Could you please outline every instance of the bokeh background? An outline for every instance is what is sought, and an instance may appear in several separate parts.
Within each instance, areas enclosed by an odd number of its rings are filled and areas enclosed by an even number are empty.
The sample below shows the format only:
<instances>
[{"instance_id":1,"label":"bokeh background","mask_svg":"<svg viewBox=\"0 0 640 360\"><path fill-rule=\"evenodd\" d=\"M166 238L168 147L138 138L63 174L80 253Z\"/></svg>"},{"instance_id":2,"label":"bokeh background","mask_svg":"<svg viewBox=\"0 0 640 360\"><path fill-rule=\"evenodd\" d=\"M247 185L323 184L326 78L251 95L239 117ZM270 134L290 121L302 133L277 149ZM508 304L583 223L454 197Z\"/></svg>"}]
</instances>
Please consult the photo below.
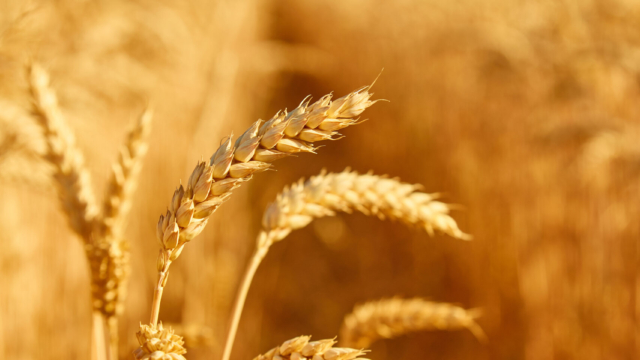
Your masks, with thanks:
<instances>
[{"instance_id":1,"label":"bokeh background","mask_svg":"<svg viewBox=\"0 0 640 360\"><path fill-rule=\"evenodd\" d=\"M254 244L263 209L286 184L324 169L339 171L346 167L390 175L424 185L428 192L444 192L446 201L462 205L454 214L462 229L474 235L473 242L464 242L359 215L323 219L274 246L258 273L241 322L233 359L250 359L294 335L311 334L317 339L336 336L343 316L358 302L397 295L425 297L485 309L480 322L491 340L484 346L466 332L427 332L374 344L371 359L637 359L640 355L640 224L640 2L632 0L561 0L557 1L445 0L256 0L151 0L45 1L0 0L0 242L0 357L11 359L80 359L89 357L91 312L88 268L79 239L70 231L44 164L37 158L43 147L41 135L29 116L24 64L35 59L51 72L53 85L86 159L99 197L129 126L149 101L156 108L150 146L127 231L132 249L132 275L125 312L120 320L120 358L131 358L138 323L147 320L155 276L155 224L181 179L184 183L199 157L209 157L226 134L240 133L257 118L268 118L279 109L295 107L308 93L317 98L333 90L338 97L372 81L385 68L374 88L375 97L391 100L374 106L363 114L370 121L344 131L346 139L328 144L317 154L278 161L275 172L261 174L240 189L213 217L204 233L190 244L173 267L159 318L206 334L206 342L189 349L188 359L219 359L235 290Z\"/></svg>"}]
</instances>

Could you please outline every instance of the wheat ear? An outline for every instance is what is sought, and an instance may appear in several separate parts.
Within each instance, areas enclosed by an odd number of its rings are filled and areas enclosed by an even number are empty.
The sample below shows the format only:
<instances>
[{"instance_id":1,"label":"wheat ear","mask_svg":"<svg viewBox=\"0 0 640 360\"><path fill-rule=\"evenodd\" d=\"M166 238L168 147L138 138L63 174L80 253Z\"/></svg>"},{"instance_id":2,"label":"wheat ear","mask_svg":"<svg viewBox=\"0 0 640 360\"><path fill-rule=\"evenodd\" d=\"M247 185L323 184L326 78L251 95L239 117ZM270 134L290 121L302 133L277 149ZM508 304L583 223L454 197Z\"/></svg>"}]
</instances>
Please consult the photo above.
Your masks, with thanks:
<instances>
[{"instance_id":1,"label":"wheat ear","mask_svg":"<svg viewBox=\"0 0 640 360\"><path fill-rule=\"evenodd\" d=\"M130 204L131 195L136 186L138 173L147 147L146 142L150 127L151 115L150 111L145 111L136 124L130 134L118 162L114 167L114 173L111 179L102 214L98 214L89 179L89 172L85 169L82 153L76 148L74 136L67 126L58 104L56 95L49 85L49 75L41 66L32 63L28 65L29 88L32 100L32 112L44 130L46 145L45 159L54 167L54 177L63 206L72 228L81 238L85 245L85 252L90 265L94 330L94 352L98 358L115 358L118 344L117 315L121 310L128 270L128 262L129 254L128 245L122 238L124 223Z\"/></svg>"},{"instance_id":2,"label":"wheat ear","mask_svg":"<svg viewBox=\"0 0 640 360\"><path fill-rule=\"evenodd\" d=\"M186 244L203 230L211 214L230 196L232 191L243 183L251 179L253 174L270 168L273 161L292 154L303 152L315 153L314 143L324 140L335 140L340 135L337 131L360 122L356 117L377 101L371 101L370 86L366 86L332 102L331 95L326 95L310 105L310 97L305 98L292 112L281 111L268 121L257 120L234 143L231 136L225 139L208 162L202 161L197 164L185 187L181 185L175 192L166 214L161 216L157 225L157 234L161 247L157 262L158 280L154 295L150 320L151 325L157 324L162 292L166 283L171 263L177 259Z\"/></svg>"},{"instance_id":3,"label":"wheat ear","mask_svg":"<svg viewBox=\"0 0 640 360\"><path fill-rule=\"evenodd\" d=\"M424 228L430 234L439 231L459 239L469 240L470 236L459 229L454 219L449 216L449 205L436 201L437 195L419 192L420 186L401 182L397 179L369 174L361 175L348 169L340 173L322 173L305 181L301 180L287 188L278 196L276 201L269 205L263 217L263 229L258 237L257 247L249 264L238 292L222 360L229 359L244 304L253 278L259 266L272 244L285 238L291 231L305 227L316 218L333 215L337 212L351 213L357 211L383 219L387 218L400 220L407 224Z\"/></svg>"},{"instance_id":4,"label":"wheat ear","mask_svg":"<svg viewBox=\"0 0 640 360\"><path fill-rule=\"evenodd\" d=\"M122 234L131 205L131 200L137 186L139 173L142 167L143 161L148 149L148 137L150 133L152 116L152 111L147 108L138 119L128 134L127 138L123 147L121 148L118 160L112 167L112 174L108 186L108 190L104 201L102 215L102 237L107 238L122 238Z\"/></svg>"},{"instance_id":5,"label":"wheat ear","mask_svg":"<svg viewBox=\"0 0 640 360\"><path fill-rule=\"evenodd\" d=\"M266 353L255 357L254 360L341 360L364 359L359 356L366 354L366 351L350 348L332 347L337 342L333 339L328 339L316 341L309 341L311 336L300 336L284 342L282 345L275 347Z\"/></svg>"},{"instance_id":6,"label":"wheat ear","mask_svg":"<svg viewBox=\"0 0 640 360\"><path fill-rule=\"evenodd\" d=\"M94 231L94 236L91 240L91 246L86 249L91 269L93 306L96 311L100 311L107 319L112 347L115 352L118 342L118 334L117 315L122 313L127 283L129 276L129 264L130 258L129 243L122 237L133 194L137 186L139 173L148 147L148 136L150 132L152 112L147 108L136 121L130 131L122 148L117 162L112 166L112 175L109 181L101 216L97 219Z\"/></svg>"},{"instance_id":7,"label":"wheat ear","mask_svg":"<svg viewBox=\"0 0 640 360\"><path fill-rule=\"evenodd\" d=\"M485 334L475 320L481 314L477 308L469 310L447 303L432 302L419 298L407 299L393 298L368 302L355 307L353 311L345 317L340 331L341 346L368 347L377 340L394 338L408 333L427 330L452 330L469 329L481 342L486 340Z\"/></svg>"},{"instance_id":8,"label":"wheat ear","mask_svg":"<svg viewBox=\"0 0 640 360\"><path fill-rule=\"evenodd\" d=\"M84 159L82 153L76 148L74 135L67 127L66 122L59 108L56 94L49 86L49 75L43 68L36 64L29 64L28 69L29 90L32 98L32 111L35 117L43 128L47 146L45 155L46 159L54 168L54 177L59 189L59 195L72 229L87 243L91 237L94 221L97 214L97 209L93 191L91 187L89 174L84 165Z\"/></svg>"},{"instance_id":9,"label":"wheat ear","mask_svg":"<svg viewBox=\"0 0 640 360\"><path fill-rule=\"evenodd\" d=\"M97 215L97 208L90 182L89 174L84 165L84 159L82 154L76 146L73 134L68 128L59 106L56 94L50 87L50 81L48 73L39 65L32 63L27 66L29 91L31 96L31 111L43 129L46 146L44 158L53 168L53 176L58 189L58 193L71 227L83 240L93 273L93 262L102 259L92 258L92 254L95 250L92 243L92 235ZM92 338L92 351L93 357L100 360L113 358L116 345L110 337L112 330L116 325L115 321L110 321L100 310L96 310L98 299L92 298L94 308Z\"/></svg>"}]
</instances>

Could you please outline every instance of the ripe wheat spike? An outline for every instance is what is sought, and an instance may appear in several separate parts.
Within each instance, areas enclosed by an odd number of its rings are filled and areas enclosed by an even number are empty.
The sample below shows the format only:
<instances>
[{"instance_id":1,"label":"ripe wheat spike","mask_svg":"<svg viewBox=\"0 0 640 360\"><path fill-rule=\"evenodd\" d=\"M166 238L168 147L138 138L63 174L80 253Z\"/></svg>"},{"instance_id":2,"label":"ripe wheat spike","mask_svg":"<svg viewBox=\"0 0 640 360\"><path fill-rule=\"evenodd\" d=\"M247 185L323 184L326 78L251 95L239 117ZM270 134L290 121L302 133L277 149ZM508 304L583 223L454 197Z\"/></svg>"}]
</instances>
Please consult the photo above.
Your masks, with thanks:
<instances>
[{"instance_id":1,"label":"ripe wheat spike","mask_svg":"<svg viewBox=\"0 0 640 360\"><path fill-rule=\"evenodd\" d=\"M437 201L437 194L429 194L417 191L421 186L401 182L396 179L374 175L370 173L361 175L348 169L340 173L323 173L292 185L279 194L276 201L270 204L263 217L263 231L259 236L258 247L263 247L284 239L291 231L305 227L316 218L335 215L336 211L349 213L356 211L383 219L387 218L399 220L407 224L423 228L431 235L438 231L459 239L467 240L471 237L459 229L454 219L449 216L450 209L447 204Z\"/></svg>"},{"instance_id":2,"label":"ripe wheat spike","mask_svg":"<svg viewBox=\"0 0 640 360\"><path fill-rule=\"evenodd\" d=\"M430 234L439 231L459 239L467 240L472 238L460 230L454 219L449 216L449 205L435 200L438 195L419 192L420 186L400 182L396 179L370 174L361 175L348 169L340 173L322 173L305 181L301 180L297 183L287 187L267 209L263 217L263 229L258 237L257 247L247 268L241 285L238 291L230 328L227 338L223 360L228 360L235 337L243 308L253 277L272 244L285 238L291 231L305 227L316 218L334 215L338 212L347 212L358 211L368 215L373 215L383 219L387 218L400 220L407 224L424 228Z\"/></svg>"},{"instance_id":3,"label":"ripe wheat spike","mask_svg":"<svg viewBox=\"0 0 640 360\"><path fill-rule=\"evenodd\" d=\"M157 224L157 237L161 244L161 249L157 260L158 281L153 300L150 325L157 324L160 301L171 263L178 258L186 243L201 233L212 213L227 199L231 196L232 191L243 183L251 179L253 174L269 169L272 161L297 153L306 152L315 153L314 143L325 140L336 140L340 136L338 130L360 123L358 116L367 108L377 101L371 101L370 86L365 86L341 98L331 101L332 95L325 95L311 105L309 97L305 98L293 111L280 111L267 121L257 120L234 142L231 135L225 139L209 161L202 161L197 164L185 186L180 186L175 192L166 214L161 216Z\"/></svg>"},{"instance_id":4,"label":"ripe wheat spike","mask_svg":"<svg viewBox=\"0 0 640 360\"><path fill-rule=\"evenodd\" d=\"M476 309L469 310L447 303L432 302L419 298L407 299L393 298L368 302L355 307L353 311L345 317L340 331L341 346L362 347L368 347L377 340L394 338L409 333L427 330L452 330L469 329L480 341L485 341L486 337L482 329L474 320L480 316L480 311Z\"/></svg>"},{"instance_id":5,"label":"ripe wheat spike","mask_svg":"<svg viewBox=\"0 0 640 360\"><path fill-rule=\"evenodd\" d=\"M349 348L333 347L336 342L334 339L328 339L310 342L310 336L300 336L289 340L280 345L275 347L266 353L255 357L254 360L339 360L366 359L359 357L367 352L362 350Z\"/></svg>"},{"instance_id":6,"label":"ripe wheat spike","mask_svg":"<svg viewBox=\"0 0 640 360\"><path fill-rule=\"evenodd\" d=\"M107 238L113 237L117 239L121 238L131 206L132 198L137 186L139 173L142 167L143 161L148 149L148 138L151 128L152 111L147 108L138 119L130 131L124 144L120 151L118 161L112 166L112 173L103 205L101 227L102 237Z\"/></svg>"},{"instance_id":7,"label":"ripe wheat spike","mask_svg":"<svg viewBox=\"0 0 640 360\"><path fill-rule=\"evenodd\" d=\"M42 127L47 145L45 157L54 169L54 178L59 190L58 192L64 209L70 222L71 227L87 244L90 239L96 217L98 213L89 174L84 165L84 158L80 150L76 147L74 135L68 128L62 112L59 108L56 94L50 87L49 74L41 66L31 63L28 67L28 80L31 97L32 113Z\"/></svg>"}]
</instances>

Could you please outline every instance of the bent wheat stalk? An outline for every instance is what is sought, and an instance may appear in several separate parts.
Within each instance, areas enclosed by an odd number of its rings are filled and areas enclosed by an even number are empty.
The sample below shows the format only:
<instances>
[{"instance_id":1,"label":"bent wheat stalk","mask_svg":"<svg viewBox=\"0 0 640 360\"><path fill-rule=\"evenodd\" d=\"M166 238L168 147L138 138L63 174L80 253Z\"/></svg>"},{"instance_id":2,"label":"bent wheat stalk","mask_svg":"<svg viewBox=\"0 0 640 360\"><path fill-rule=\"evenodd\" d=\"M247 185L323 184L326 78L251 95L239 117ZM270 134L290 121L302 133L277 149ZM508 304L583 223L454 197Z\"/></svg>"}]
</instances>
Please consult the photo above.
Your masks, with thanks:
<instances>
[{"instance_id":1,"label":"bent wheat stalk","mask_svg":"<svg viewBox=\"0 0 640 360\"><path fill-rule=\"evenodd\" d=\"M482 341L486 341L486 335L475 320L481 314L478 309L467 310L451 304L428 301L420 298L408 299L393 298L368 302L355 307L353 311L345 317L340 331L341 346L358 347L368 347L377 340L394 338L408 333L427 330L454 330L467 329L471 331L475 337Z\"/></svg>"},{"instance_id":2,"label":"bent wheat stalk","mask_svg":"<svg viewBox=\"0 0 640 360\"><path fill-rule=\"evenodd\" d=\"M76 146L73 134L68 127L58 104L57 96L49 84L49 75L41 66L32 63L27 66L32 113L43 129L46 144L45 159L53 168L53 175L64 210L69 220L71 228L80 236L85 246L85 253L91 268L93 317L94 356L99 359L116 357L117 351L117 315L121 312L126 280L128 275L128 245L122 238L124 223L129 207L131 196L137 184L137 176L147 147L146 143L150 127L151 113L146 110L131 131L118 163L114 167L114 171L105 200L103 213L99 214L82 153Z\"/></svg>"},{"instance_id":3,"label":"bent wheat stalk","mask_svg":"<svg viewBox=\"0 0 640 360\"><path fill-rule=\"evenodd\" d=\"M157 261L158 279L153 298L150 320L151 325L157 325L162 293L167 281L171 263L178 258L186 243L202 232L211 214L231 195L232 191L243 183L251 179L253 174L269 169L272 161L297 153L306 152L315 153L314 143L323 140L335 140L339 130L360 123L356 117L377 101L369 101L373 94L368 91L371 86L366 86L332 102L331 95L326 95L310 105L310 97L305 98L292 112L281 111L268 121L257 120L234 143L231 136L225 139L208 162L200 161L192 173L185 187L181 185L175 192L166 214L161 216L157 225L157 237L160 242L161 248Z\"/></svg>"},{"instance_id":4,"label":"bent wheat stalk","mask_svg":"<svg viewBox=\"0 0 640 360\"><path fill-rule=\"evenodd\" d=\"M317 360L341 360L364 359L359 357L367 352L365 351L356 349L348 348L332 347L337 342L333 339L328 339L310 342L310 336L300 336L284 342L282 345L275 347L266 353L255 357L254 360L304 360L308 359Z\"/></svg>"},{"instance_id":5,"label":"bent wheat stalk","mask_svg":"<svg viewBox=\"0 0 640 360\"><path fill-rule=\"evenodd\" d=\"M351 213L357 211L383 219L387 218L399 220L407 224L424 228L430 234L439 231L459 239L467 240L471 237L459 229L454 219L449 216L449 205L435 200L438 196L417 191L421 186L399 182L399 180L371 174L361 175L348 169L340 173L322 173L305 181L301 180L287 188L278 196L276 201L269 205L263 217L263 229L258 237L257 247L249 264L238 292L224 351L223 360L229 359L242 311L253 277L272 244L285 238L291 231L305 227L316 218L333 215L337 212Z\"/></svg>"}]
</instances>

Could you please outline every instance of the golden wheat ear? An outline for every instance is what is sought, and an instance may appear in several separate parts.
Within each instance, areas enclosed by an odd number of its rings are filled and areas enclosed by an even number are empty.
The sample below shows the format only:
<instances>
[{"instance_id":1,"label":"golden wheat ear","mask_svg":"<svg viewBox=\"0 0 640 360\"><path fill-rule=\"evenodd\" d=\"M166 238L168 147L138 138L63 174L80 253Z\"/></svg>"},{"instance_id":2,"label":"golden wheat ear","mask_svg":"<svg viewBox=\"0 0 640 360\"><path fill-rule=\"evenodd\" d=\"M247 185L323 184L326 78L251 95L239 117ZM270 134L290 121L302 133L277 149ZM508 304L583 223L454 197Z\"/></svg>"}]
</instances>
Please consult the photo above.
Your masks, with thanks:
<instances>
[{"instance_id":1,"label":"golden wheat ear","mask_svg":"<svg viewBox=\"0 0 640 360\"><path fill-rule=\"evenodd\" d=\"M316 341L309 341L311 336L300 336L289 340L265 353L254 358L254 360L312 360L346 360L359 359L366 360L359 356L365 355L367 351L349 348L334 347L336 341L333 339L328 339Z\"/></svg>"},{"instance_id":2,"label":"golden wheat ear","mask_svg":"<svg viewBox=\"0 0 640 360\"><path fill-rule=\"evenodd\" d=\"M367 347L378 340L395 338L409 333L428 330L456 330L467 329L482 342L486 342L486 335L480 326L476 323L475 319L480 316L480 311L476 309L467 310L451 304L428 301L420 298L407 299L393 298L367 302L355 307L353 311L345 317L340 331L341 346Z\"/></svg>"},{"instance_id":3,"label":"golden wheat ear","mask_svg":"<svg viewBox=\"0 0 640 360\"><path fill-rule=\"evenodd\" d=\"M104 200L100 229L103 237L121 239L131 205L133 195L137 187L139 174L148 148L148 139L150 132L153 113L150 108L146 108L133 125L120 152L117 162L112 167L112 173L107 188L107 193Z\"/></svg>"},{"instance_id":4,"label":"golden wheat ear","mask_svg":"<svg viewBox=\"0 0 640 360\"><path fill-rule=\"evenodd\" d=\"M33 63L28 63L27 70L29 91L31 96L31 109L34 116L43 129L46 146L45 158L53 167L53 175L64 210L69 220L72 229L82 238L85 243L89 243L94 221L98 213L88 171L85 167L82 152L75 146L75 137L68 127L65 119L58 105L57 97L50 85L50 79L48 74L40 65Z\"/></svg>"},{"instance_id":5,"label":"golden wheat ear","mask_svg":"<svg viewBox=\"0 0 640 360\"><path fill-rule=\"evenodd\" d=\"M332 101L330 95L326 95L311 104L308 96L292 111L280 111L267 121L257 120L234 142L231 135L225 139L208 162L202 161L197 164L185 187L180 185L175 192L165 215L161 215L156 227L156 235L161 244L161 248L157 262L158 280L154 295L150 320L151 325L157 324L159 310L163 289L166 284L171 263L178 258L186 244L202 232L213 212L231 196L232 191L243 183L250 180L254 174L268 169L272 166L271 162L290 155L303 152L314 153L316 149L315 143L320 141L334 139L339 135L338 130L357 124L359 115L376 101L370 101L372 94L368 92L368 86Z\"/></svg>"},{"instance_id":6,"label":"golden wheat ear","mask_svg":"<svg viewBox=\"0 0 640 360\"><path fill-rule=\"evenodd\" d=\"M288 187L278 195L277 200L269 205L263 216L263 230L258 239L258 247L267 246L286 237L292 231L304 227L317 218L334 215L338 212L350 213L356 211L383 219L398 220L406 224L424 229L431 235L438 231L458 239L469 240L470 236L460 230L454 219L450 215L450 206L437 200L438 195L417 191L422 186L413 184L402 183L397 179L374 175L373 173L361 174L348 169L340 173L322 173L304 182L302 180Z\"/></svg>"},{"instance_id":7,"label":"golden wheat ear","mask_svg":"<svg viewBox=\"0 0 640 360\"><path fill-rule=\"evenodd\" d=\"M181 186L176 190L166 214L161 216L157 228L157 236L163 247L163 263L168 264L179 256L183 246L199 234L204 228L211 214L230 196L232 191L243 183L251 179L252 174L270 169L270 163L283 157L302 152L315 153L315 142L336 139L339 130L359 123L356 117L375 102L370 100L372 94L368 92L368 86L335 100L331 101L331 95L326 95L310 105L310 97L305 98L298 107L291 111L280 111L266 122L259 120L254 123L234 142L231 136L227 137L208 162L200 161L192 173L185 187Z\"/></svg>"}]
</instances>

